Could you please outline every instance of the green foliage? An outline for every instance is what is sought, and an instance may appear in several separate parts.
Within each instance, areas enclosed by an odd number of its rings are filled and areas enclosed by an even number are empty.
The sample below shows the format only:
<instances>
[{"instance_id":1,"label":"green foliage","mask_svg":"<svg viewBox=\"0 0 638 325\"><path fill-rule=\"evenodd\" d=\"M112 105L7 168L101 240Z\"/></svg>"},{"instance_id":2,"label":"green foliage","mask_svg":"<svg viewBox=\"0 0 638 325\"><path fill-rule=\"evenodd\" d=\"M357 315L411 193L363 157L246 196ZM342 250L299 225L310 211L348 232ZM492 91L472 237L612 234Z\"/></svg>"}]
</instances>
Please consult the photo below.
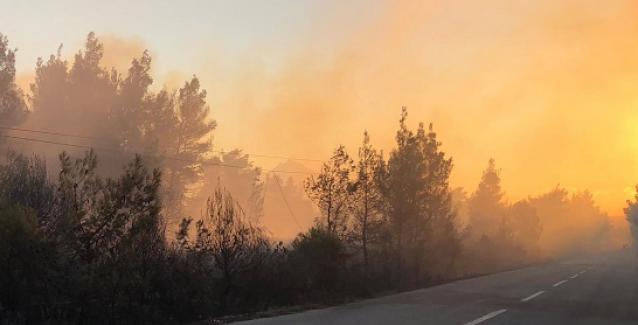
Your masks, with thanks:
<instances>
[{"instance_id":1,"label":"green foliage","mask_svg":"<svg viewBox=\"0 0 638 325\"><path fill-rule=\"evenodd\" d=\"M477 188L468 201L469 227L469 237L467 241L470 270L477 273L485 273L537 261L540 257L538 242L542 229L539 217L534 206L528 200L519 201L511 205L506 202L504 193L501 186L500 170L496 168L495 159L490 159Z\"/></svg>"},{"instance_id":2,"label":"green foliage","mask_svg":"<svg viewBox=\"0 0 638 325\"><path fill-rule=\"evenodd\" d=\"M209 108L206 103L206 91L200 88L198 77L194 77L183 85L179 90L175 103L175 110L176 124L174 128L174 137L166 146L168 153L177 159L166 165L167 184L166 189L166 196L169 218L179 217L188 198L189 185L197 182L203 175L202 165L206 155L212 148L211 140L204 138L216 128L216 122L209 119Z\"/></svg>"},{"instance_id":3,"label":"green foliage","mask_svg":"<svg viewBox=\"0 0 638 325\"><path fill-rule=\"evenodd\" d=\"M215 192L216 185L221 182L233 196L234 199L241 204L248 219L256 222L260 220L263 215L264 193L264 182L262 179L262 172L261 168L254 165L249 156L238 149L227 152L222 152L219 157L211 159L211 163L203 167L203 177L204 183L199 190L197 195L189 202L193 203L188 215L199 215L200 206L204 204L211 193ZM230 165L234 168L225 167Z\"/></svg>"},{"instance_id":4,"label":"green foliage","mask_svg":"<svg viewBox=\"0 0 638 325\"><path fill-rule=\"evenodd\" d=\"M483 236L494 237L498 235L497 232L500 228L493 225L501 225L506 214L507 203L503 201L504 194L501 188L500 170L496 168L494 159L490 159L487 167L483 173L481 179L477 188L470 198L468 204L471 231L474 238L479 238Z\"/></svg>"},{"instance_id":5,"label":"green foliage","mask_svg":"<svg viewBox=\"0 0 638 325\"><path fill-rule=\"evenodd\" d=\"M390 232L394 247L395 272L393 276L400 286L419 286L431 275L424 266L427 260L437 260L436 254L441 248L454 260L458 254L460 244L454 225L455 214L452 208L449 184L449 177L452 167L452 161L440 148L440 144L431 124L426 132L422 122L415 134L406 126L407 110L403 108L399 129L396 136L397 146L391 153L387 164L386 171L382 172L382 188L387 203ZM404 275L411 274L410 278ZM449 263L449 268L454 264Z\"/></svg>"},{"instance_id":6,"label":"green foliage","mask_svg":"<svg viewBox=\"0 0 638 325\"><path fill-rule=\"evenodd\" d=\"M38 259L36 255L38 247L37 225L37 221L33 213L25 208L14 206L4 206L0 208L0 289L1 295L0 314L3 306L10 312L15 311L19 308L27 304L29 298L23 290L29 285L28 281L32 278L35 265L33 265ZM29 275L26 277L22 275Z\"/></svg>"},{"instance_id":7,"label":"green foliage","mask_svg":"<svg viewBox=\"0 0 638 325\"><path fill-rule=\"evenodd\" d=\"M609 216L601 210L596 204L591 193L586 191L571 193L560 187L556 188L544 194L529 199L530 204L535 208L542 227L542 231L539 242L540 250L545 254L553 256L564 256L586 252L596 252L611 248L613 244L611 239L612 229Z\"/></svg>"},{"instance_id":8,"label":"green foliage","mask_svg":"<svg viewBox=\"0 0 638 325\"><path fill-rule=\"evenodd\" d=\"M352 201L351 191L352 193L351 174L354 170L354 165L352 160L347 153L344 146L340 146L334 152L329 162L323 164L321 171L317 177L313 175L308 178L305 183L306 191L310 199L314 201L320 209L322 216L320 222L326 227L327 231L340 235L344 235L347 229L349 213Z\"/></svg>"},{"instance_id":9,"label":"green foliage","mask_svg":"<svg viewBox=\"0 0 638 325\"><path fill-rule=\"evenodd\" d=\"M538 258L540 254L539 247L539 242L543 229L542 224L535 207L528 200L523 200L517 202L510 206L506 220L511 231L513 241L522 247L530 258Z\"/></svg>"},{"instance_id":10,"label":"green foliage","mask_svg":"<svg viewBox=\"0 0 638 325\"><path fill-rule=\"evenodd\" d=\"M154 80L150 74L152 59L147 51L142 52L139 57L132 59L130 67L124 75L103 65L104 46L94 33L88 33L83 49L76 53L70 66L62 57L60 47L56 55L51 55L48 60L37 59L35 81L31 86L32 93L31 104L33 113L29 118L30 124L41 129L80 135L100 153L102 161L97 172L114 177L119 173L119 162L130 159L137 154L141 155L149 167L160 168L166 177L161 193L166 206L166 214L174 221L182 217L182 209L194 193L193 186L202 180L203 173L202 166L211 148L210 133L215 129L216 123L208 117L209 110L206 100L206 91L200 88L199 80L195 77L188 81L178 91L164 90L154 93L150 88ZM32 144L35 150L53 158L54 154L47 146Z\"/></svg>"},{"instance_id":11,"label":"green foliage","mask_svg":"<svg viewBox=\"0 0 638 325\"><path fill-rule=\"evenodd\" d=\"M36 212L39 220L44 222L53 203L54 195L54 185L49 181L45 164L43 160L36 156L29 158L11 151L7 155L5 164L0 166L0 184L4 184L0 189L0 200L2 200L30 208Z\"/></svg>"},{"instance_id":12,"label":"green foliage","mask_svg":"<svg viewBox=\"0 0 638 325\"><path fill-rule=\"evenodd\" d=\"M363 260L362 262L363 274L366 279L370 276L370 251L379 250L378 245L381 239L383 224L383 218L385 210L385 204L379 183L378 174L384 167L383 157L372 147L368 133L364 132L363 142L358 151L358 162L356 168L356 178L351 186L353 192L352 197L353 230L350 238L361 251Z\"/></svg>"},{"instance_id":13,"label":"green foliage","mask_svg":"<svg viewBox=\"0 0 638 325\"><path fill-rule=\"evenodd\" d=\"M199 265L200 270L208 274L217 274L208 281L214 284L214 288L209 289L216 298L220 312L241 311L241 301L238 297L239 292L252 292L251 288L247 284L252 282L251 277L259 273L271 252L270 244L261 229L250 222L246 217L240 205L236 202L228 191L218 186L208 200L205 215L195 223L196 237L191 241L188 236L191 219L183 219L176 236L179 249L185 252L195 260L194 264Z\"/></svg>"},{"instance_id":14,"label":"green foliage","mask_svg":"<svg viewBox=\"0 0 638 325\"><path fill-rule=\"evenodd\" d=\"M291 258L294 270L303 276L298 277L301 281L300 285L305 295L320 294L318 295L334 294L335 291L342 290L344 285L345 263L347 259L346 247L338 235L322 226L317 226L310 229L307 233L299 235L291 244L292 250L292 254Z\"/></svg>"},{"instance_id":15,"label":"green foliage","mask_svg":"<svg viewBox=\"0 0 638 325\"><path fill-rule=\"evenodd\" d=\"M17 86L15 83L16 70L15 65L15 50L10 49L7 37L0 33L0 121L5 126L9 126L18 124L24 120L27 115L27 110L22 91ZM0 143L5 140L0 138Z\"/></svg>"},{"instance_id":16,"label":"green foliage","mask_svg":"<svg viewBox=\"0 0 638 325\"><path fill-rule=\"evenodd\" d=\"M636 194L633 201L629 200L627 202L627 206L624 210L625 215L627 220L630 225L630 229L632 237L632 243L635 249L638 239L638 186L636 186Z\"/></svg>"}]
</instances>

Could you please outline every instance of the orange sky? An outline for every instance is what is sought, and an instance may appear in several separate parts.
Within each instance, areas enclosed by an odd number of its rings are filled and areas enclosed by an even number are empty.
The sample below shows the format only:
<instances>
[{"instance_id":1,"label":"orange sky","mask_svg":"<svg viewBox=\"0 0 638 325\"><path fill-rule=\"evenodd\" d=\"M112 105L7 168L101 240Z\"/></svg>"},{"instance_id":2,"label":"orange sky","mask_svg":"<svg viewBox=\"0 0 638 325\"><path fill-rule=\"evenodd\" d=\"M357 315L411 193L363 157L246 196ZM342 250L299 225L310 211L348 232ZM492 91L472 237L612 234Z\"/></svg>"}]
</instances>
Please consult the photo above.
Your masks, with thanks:
<instances>
[{"instance_id":1,"label":"orange sky","mask_svg":"<svg viewBox=\"0 0 638 325\"><path fill-rule=\"evenodd\" d=\"M374 144L386 149L391 148L401 105L408 106L412 125L420 121L433 122L447 151L456 160L452 184L473 190L489 158L494 157L502 169L504 186L513 200L549 190L559 183L569 190L589 189L603 208L613 214L620 214L638 176L638 5L629 1L566 1L558 4L554 1L466 1L462 6L457 2L403 2L389 4L376 19L345 37L342 43L327 49L321 47L322 41L310 42L291 55L281 69L269 73L259 62L259 53L251 54L227 87L231 90L219 98L220 142L238 143L248 151L271 152L310 157L326 157L334 146L344 142L354 153L364 128L370 130ZM320 35L328 35L339 27L339 21L330 21L318 28ZM223 124L225 116L235 123Z\"/></svg>"},{"instance_id":2,"label":"orange sky","mask_svg":"<svg viewBox=\"0 0 638 325\"><path fill-rule=\"evenodd\" d=\"M392 145L401 106L408 106L410 123L415 126L418 121L433 122L446 151L454 157L455 167L451 184L473 190L488 159L492 156L502 170L503 182L510 198L517 199L549 190L559 183L569 190L590 189L602 208L619 215L638 178L638 4L634 1L510 1L371 1L341 10L338 2L330 2L331 9L314 15L288 42L264 42L245 47L231 56L224 50L224 42L204 41L198 52L184 50L179 54L189 63L187 67L169 65L175 60L172 53L162 53L160 44L141 36L108 34L106 50L118 48L118 37L133 48L148 47L162 68L158 70L158 82L179 85L177 81L196 73L208 91L213 114L220 124L214 138L219 149L243 148L249 152L325 159L335 146L343 142L354 154L364 128L370 132L373 143L387 151ZM276 161L257 160L267 167L275 166ZM118 53L129 56L127 48L119 48ZM80 39L87 32L80 29L76 38Z\"/></svg>"}]
</instances>

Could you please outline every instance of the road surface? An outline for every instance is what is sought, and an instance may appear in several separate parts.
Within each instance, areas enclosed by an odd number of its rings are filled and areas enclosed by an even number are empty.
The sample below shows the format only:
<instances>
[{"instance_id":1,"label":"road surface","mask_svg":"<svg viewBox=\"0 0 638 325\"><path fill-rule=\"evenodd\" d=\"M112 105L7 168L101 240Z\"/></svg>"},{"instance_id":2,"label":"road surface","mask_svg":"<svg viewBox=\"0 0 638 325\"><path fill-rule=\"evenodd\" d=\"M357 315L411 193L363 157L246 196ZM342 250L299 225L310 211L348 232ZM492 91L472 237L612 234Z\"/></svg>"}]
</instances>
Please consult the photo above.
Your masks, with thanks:
<instances>
[{"instance_id":1,"label":"road surface","mask_svg":"<svg viewBox=\"0 0 638 325\"><path fill-rule=\"evenodd\" d=\"M334 307L275 317L259 319L237 323L259 325L284 324L392 324L458 324L462 325L491 324L638 324L638 260L632 254L623 251L592 257L552 263L455 282L424 289Z\"/></svg>"}]
</instances>

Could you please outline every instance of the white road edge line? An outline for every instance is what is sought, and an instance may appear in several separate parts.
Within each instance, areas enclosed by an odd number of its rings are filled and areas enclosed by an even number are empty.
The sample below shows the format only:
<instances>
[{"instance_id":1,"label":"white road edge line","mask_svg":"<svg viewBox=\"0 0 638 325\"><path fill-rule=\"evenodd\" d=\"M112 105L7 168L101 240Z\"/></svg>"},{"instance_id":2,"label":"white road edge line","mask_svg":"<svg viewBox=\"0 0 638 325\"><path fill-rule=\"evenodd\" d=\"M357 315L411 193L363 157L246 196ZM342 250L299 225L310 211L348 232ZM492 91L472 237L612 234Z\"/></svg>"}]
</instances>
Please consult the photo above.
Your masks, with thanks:
<instances>
[{"instance_id":1,"label":"white road edge line","mask_svg":"<svg viewBox=\"0 0 638 325\"><path fill-rule=\"evenodd\" d=\"M546 291L541 290L541 291L535 293L525 298L521 299L521 302L526 302L535 298L539 296L545 292Z\"/></svg>"},{"instance_id":2,"label":"white road edge line","mask_svg":"<svg viewBox=\"0 0 638 325\"><path fill-rule=\"evenodd\" d=\"M579 274L578 273L573 275L569 278L575 279L574 278L578 277Z\"/></svg>"},{"instance_id":3,"label":"white road edge line","mask_svg":"<svg viewBox=\"0 0 638 325\"><path fill-rule=\"evenodd\" d=\"M581 274L584 274L587 270L583 270L579 273Z\"/></svg>"},{"instance_id":4,"label":"white road edge line","mask_svg":"<svg viewBox=\"0 0 638 325\"><path fill-rule=\"evenodd\" d=\"M499 309L501 310L494 311L478 318L470 322L463 324L466 325L475 325L495 317L507 311L507 309Z\"/></svg>"},{"instance_id":5,"label":"white road edge line","mask_svg":"<svg viewBox=\"0 0 638 325\"><path fill-rule=\"evenodd\" d=\"M553 285L553 287L557 287L563 284L569 280L562 280L558 282Z\"/></svg>"}]
</instances>

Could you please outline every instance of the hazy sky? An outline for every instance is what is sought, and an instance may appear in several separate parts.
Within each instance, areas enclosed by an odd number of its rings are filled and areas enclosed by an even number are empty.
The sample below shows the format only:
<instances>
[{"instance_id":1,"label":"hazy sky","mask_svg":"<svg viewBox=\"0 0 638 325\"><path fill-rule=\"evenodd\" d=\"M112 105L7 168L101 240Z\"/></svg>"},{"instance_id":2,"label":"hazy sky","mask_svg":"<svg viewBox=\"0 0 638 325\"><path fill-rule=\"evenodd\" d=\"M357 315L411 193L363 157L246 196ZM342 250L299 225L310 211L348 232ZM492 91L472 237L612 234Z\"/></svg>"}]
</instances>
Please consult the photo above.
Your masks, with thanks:
<instances>
[{"instance_id":1,"label":"hazy sky","mask_svg":"<svg viewBox=\"0 0 638 325\"><path fill-rule=\"evenodd\" d=\"M325 20L352 14L356 17L352 23L363 21L376 10L368 8L368 1L360 0L338 1L281 0L231 1L75 1L13 1L1 0L0 4L3 9L0 13L4 33L11 36L13 46L21 49L18 65L21 70L31 70L35 59L54 51L61 42L67 46L66 54L71 54L80 46L86 33L91 30L104 37L115 37L126 43L137 43L153 52L158 60L156 67L160 73L176 70L186 74L201 72L201 66L211 55L215 55L215 61L233 61L239 56L245 56L247 52L259 50L266 51L261 58L270 63L274 63L307 40L308 32L313 31ZM331 35L326 41L334 40L339 35ZM345 32L352 29L344 25Z\"/></svg>"},{"instance_id":2,"label":"hazy sky","mask_svg":"<svg viewBox=\"0 0 638 325\"><path fill-rule=\"evenodd\" d=\"M60 43L66 44L62 54L70 59L89 31L95 31L106 45L106 64L124 69L132 57L147 47L153 56L157 87L176 87L193 73L198 75L209 92L212 113L220 125L215 134L215 145L224 149L239 147L249 152L324 159L339 142L348 146L354 154L364 129L369 129L374 144L387 150L391 148L401 106L408 106L410 124L433 122L447 152L454 157L455 167L452 184L473 190L488 159L492 156L503 170L504 186L513 200L547 191L559 183L570 190L590 189L603 208L618 215L638 178L638 5L635 1L551 0L523 1L354 1L268 1L0 1L0 31L8 36L12 47L18 47L18 68L22 85L29 81L37 57L52 54ZM277 161L259 161L268 167Z\"/></svg>"}]
</instances>

